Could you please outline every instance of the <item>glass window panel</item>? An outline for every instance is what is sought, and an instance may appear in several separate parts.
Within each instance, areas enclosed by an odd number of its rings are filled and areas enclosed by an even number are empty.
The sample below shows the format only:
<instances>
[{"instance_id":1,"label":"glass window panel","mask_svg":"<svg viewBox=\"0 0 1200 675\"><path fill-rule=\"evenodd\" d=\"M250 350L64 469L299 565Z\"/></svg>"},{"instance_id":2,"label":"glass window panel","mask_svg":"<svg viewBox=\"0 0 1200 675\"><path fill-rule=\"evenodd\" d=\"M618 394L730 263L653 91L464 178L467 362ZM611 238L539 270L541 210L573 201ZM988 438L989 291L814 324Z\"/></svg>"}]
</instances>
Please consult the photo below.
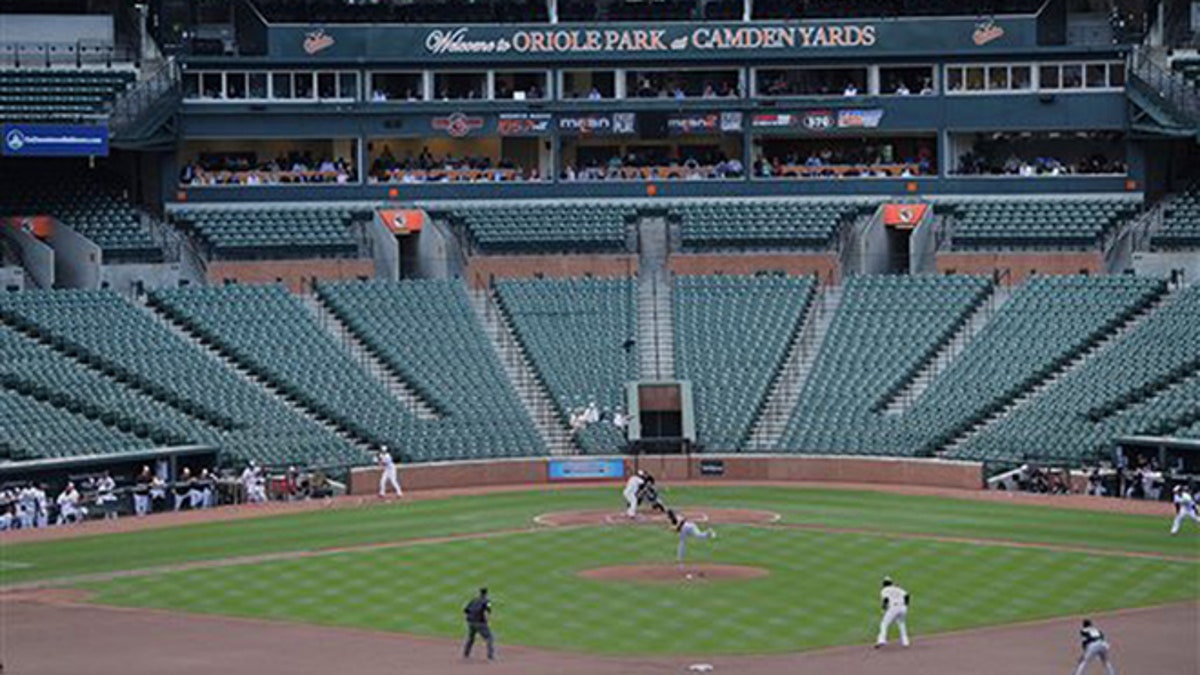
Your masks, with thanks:
<instances>
[{"instance_id":1,"label":"glass window panel","mask_svg":"<svg viewBox=\"0 0 1200 675\"><path fill-rule=\"evenodd\" d=\"M966 87L968 91L981 91L985 89L985 67L968 67L966 70Z\"/></svg>"},{"instance_id":2,"label":"glass window panel","mask_svg":"<svg viewBox=\"0 0 1200 675\"><path fill-rule=\"evenodd\" d=\"M315 92L313 86L314 73L293 73L294 98L299 99L313 99Z\"/></svg>"},{"instance_id":3,"label":"glass window panel","mask_svg":"<svg viewBox=\"0 0 1200 675\"><path fill-rule=\"evenodd\" d=\"M1039 67L1039 86L1043 89L1057 89L1061 87L1060 76L1060 69L1058 65L1043 65Z\"/></svg>"},{"instance_id":4,"label":"glass window panel","mask_svg":"<svg viewBox=\"0 0 1200 675\"><path fill-rule=\"evenodd\" d=\"M271 97L277 99L289 99L293 98L293 92L291 74L286 72L282 73L277 72L271 74L271 82L272 86Z\"/></svg>"},{"instance_id":5,"label":"glass window panel","mask_svg":"<svg viewBox=\"0 0 1200 675\"><path fill-rule=\"evenodd\" d=\"M946 86L947 90L952 92L964 90L964 70L961 68L954 67L947 69L947 81Z\"/></svg>"},{"instance_id":6,"label":"glass window panel","mask_svg":"<svg viewBox=\"0 0 1200 675\"><path fill-rule=\"evenodd\" d=\"M1013 66L1011 69L1011 88L1015 90L1029 90L1031 87L1031 70L1030 66Z\"/></svg>"},{"instance_id":7,"label":"glass window panel","mask_svg":"<svg viewBox=\"0 0 1200 675\"><path fill-rule=\"evenodd\" d=\"M1110 63L1108 66L1108 78L1109 86L1114 87L1124 87L1126 83L1125 74L1125 65L1122 63Z\"/></svg>"},{"instance_id":8,"label":"glass window panel","mask_svg":"<svg viewBox=\"0 0 1200 675\"><path fill-rule=\"evenodd\" d=\"M246 98L246 74L243 72L231 72L226 74L226 98L231 99L238 100Z\"/></svg>"},{"instance_id":9,"label":"glass window panel","mask_svg":"<svg viewBox=\"0 0 1200 675\"><path fill-rule=\"evenodd\" d=\"M1083 83L1082 68L1081 64L1064 64L1062 67L1062 88L1067 89L1074 89L1081 88Z\"/></svg>"},{"instance_id":10,"label":"glass window panel","mask_svg":"<svg viewBox=\"0 0 1200 675\"><path fill-rule=\"evenodd\" d=\"M221 73L201 73L201 97L208 99L219 99L224 97Z\"/></svg>"},{"instance_id":11,"label":"glass window panel","mask_svg":"<svg viewBox=\"0 0 1200 675\"><path fill-rule=\"evenodd\" d=\"M1086 86L1089 88L1103 88L1107 86L1106 71L1106 64L1100 63L1098 64L1088 64L1086 67Z\"/></svg>"},{"instance_id":12,"label":"glass window panel","mask_svg":"<svg viewBox=\"0 0 1200 675\"><path fill-rule=\"evenodd\" d=\"M184 97L190 99L199 98L200 94L200 75L197 73L185 73L183 77L183 83Z\"/></svg>"},{"instance_id":13,"label":"glass window panel","mask_svg":"<svg viewBox=\"0 0 1200 675\"><path fill-rule=\"evenodd\" d=\"M265 99L267 96L267 73L250 73L248 76L248 97L254 99Z\"/></svg>"},{"instance_id":14,"label":"glass window panel","mask_svg":"<svg viewBox=\"0 0 1200 675\"><path fill-rule=\"evenodd\" d=\"M358 78L357 73L351 72L338 73L338 97L342 99L347 99L356 100L358 97Z\"/></svg>"},{"instance_id":15,"label":"glass window panel","mask_svg":"<svg viewBox=\"0 0 1200 675\"><path fill-rule=\"evenodd\" d=\"M1009 89L1009 72L1007 66L992 66L988 68L988 90L1005 90Z\"/></svg>"}]
</instances>

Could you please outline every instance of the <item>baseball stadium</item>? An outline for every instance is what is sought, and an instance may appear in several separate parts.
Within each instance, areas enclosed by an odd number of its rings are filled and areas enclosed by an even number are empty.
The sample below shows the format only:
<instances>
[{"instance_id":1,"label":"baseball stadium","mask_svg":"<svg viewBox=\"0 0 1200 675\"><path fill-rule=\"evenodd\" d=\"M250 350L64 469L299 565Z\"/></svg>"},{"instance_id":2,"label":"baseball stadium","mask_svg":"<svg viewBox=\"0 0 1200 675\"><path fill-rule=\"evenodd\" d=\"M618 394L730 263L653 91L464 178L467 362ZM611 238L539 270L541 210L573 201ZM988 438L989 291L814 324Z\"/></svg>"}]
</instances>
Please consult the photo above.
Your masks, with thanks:
<instances>
[{"instance_id":1,"label":"baseball stadium","mask_svg":"<svg viewBox=\"0 0 1200 675\"><path fill-rule=\"evenodd\" d=\"M0 20L0 672L42 675L732 673L944 675L1200 674L1200 0L3 0Z\"/></svg>"}]
</instances>

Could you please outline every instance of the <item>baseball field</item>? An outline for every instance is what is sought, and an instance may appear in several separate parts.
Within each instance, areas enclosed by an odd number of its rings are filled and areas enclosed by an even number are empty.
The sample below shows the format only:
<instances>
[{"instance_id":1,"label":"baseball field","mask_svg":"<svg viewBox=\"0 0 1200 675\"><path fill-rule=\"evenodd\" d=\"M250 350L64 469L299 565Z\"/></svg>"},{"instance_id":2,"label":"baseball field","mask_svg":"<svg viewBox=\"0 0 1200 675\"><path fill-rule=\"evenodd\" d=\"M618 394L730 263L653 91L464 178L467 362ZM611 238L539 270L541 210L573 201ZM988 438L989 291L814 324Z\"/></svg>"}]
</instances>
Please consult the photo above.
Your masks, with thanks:
<instances>
[{"instance_id":1,"label":"baseball field","mask_svg":"<svg viewBox=\"0 0 1200 675\"><path fill-rule=\"evenodd\" d=\"M676 534L659 521L627 522L619 516L621 501L617 487L516 491L386 502L340 500L336 505L268 516L245 508L236 518L153 527L82 528L68 537L5 541L0 550L5 654L15 667L23 657L33 673L46 655L30 643L13 617L27 611L27 627L56 613L90 617L93 630L116 629L121 621L221 621L239 632L299 628L336 649L339 637L393 637L397 655L428 653L412 672L439 672L457 665L463 605L480 585L490 587L502 657L527 658L544 652L581 665L616 658L675 665L700 659L743 664L743 657L866 648L878 627L878 581L890 574L914 596L909 621L914 654L933 653L941 635L948 650L960 649L949 638L1005 625L1033 625L1025 639L1045 639L1070 668L1075 630L1040 621L1142 608L1175 612L1194 636L1200 588L1200 531L1187 527L1179 537L1168 537L1168 507L1159 515L878 491L772 486L676 486L665 494L670 503L720 534L716 540L690 542L687 573L675 568ZM1188 672L1198 672L1195 644L1177 644L1164 656ZM1113 634L1119 666L1124 636ZM1013 672L1065 672L1033 666Z\"/></svg>"}]
</instances>

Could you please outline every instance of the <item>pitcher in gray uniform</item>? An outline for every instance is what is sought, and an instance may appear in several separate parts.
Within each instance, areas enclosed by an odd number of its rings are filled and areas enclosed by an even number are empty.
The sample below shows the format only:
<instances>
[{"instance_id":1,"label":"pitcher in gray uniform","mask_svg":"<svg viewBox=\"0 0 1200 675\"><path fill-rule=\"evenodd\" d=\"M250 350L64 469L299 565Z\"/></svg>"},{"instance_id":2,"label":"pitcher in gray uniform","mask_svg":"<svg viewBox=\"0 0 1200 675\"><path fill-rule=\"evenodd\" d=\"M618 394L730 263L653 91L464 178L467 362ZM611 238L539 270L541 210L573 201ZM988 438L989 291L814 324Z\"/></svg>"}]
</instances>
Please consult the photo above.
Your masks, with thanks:
<instances>
[{"instance_id":1,"label":"pitcher in gray uniform","mask_svg":"<svg viewBox=\"0 0 1200 675\"><path fill-rule=\"evenodd\" d=\"M1109 645L1103 633L1093 625L1089 619L1084 619L1080 630L1082 653L1074 671L1074 675L1083 675L1090 661L1097 659L1103 664L1107 675L1116 675L1116 671L1109 658Z\"/></svg>"}]
</instances>

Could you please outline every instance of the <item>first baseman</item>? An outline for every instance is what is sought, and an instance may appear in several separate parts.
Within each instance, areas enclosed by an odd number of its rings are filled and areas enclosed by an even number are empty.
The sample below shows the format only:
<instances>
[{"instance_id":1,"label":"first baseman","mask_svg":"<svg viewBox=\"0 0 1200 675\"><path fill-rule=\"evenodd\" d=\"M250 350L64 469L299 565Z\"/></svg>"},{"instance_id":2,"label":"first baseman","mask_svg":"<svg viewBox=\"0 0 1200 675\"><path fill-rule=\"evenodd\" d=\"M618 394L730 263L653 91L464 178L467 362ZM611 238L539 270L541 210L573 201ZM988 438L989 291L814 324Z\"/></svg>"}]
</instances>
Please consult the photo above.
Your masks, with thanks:
<instances>
[{"instance_id":1,"label":"first baseman","mask_svg":"<svg viewBox=\"0 0 1200 675\"><path fill-rule=\"evenodd\" d=\"M1073 675L1083 675L1089 662L1094 659L1098 659L1104 666L1107 675L1116 675L1116 671L1109 659L1109 645L1103 633L1093 625L1089 619L1084 619L1080 631L1082 652Z\"/></svg>"},{"instance_id":2,"label":"first baseman","mask_svg":"<svg viewBox=\"0 0 1200 675\"><path fill-rule=\"evenodd\" d=\"M1172 535L1177 534L1184 519L1190 517L1193 521L1200 522L1200 516L1197 515L1195 498L1183 485L1176 485L1174 489L1173 503L1176 509L1176 513L1171 530Z\"/></svg>"},{"instance_id":3,"label":"first baseman","mask_svg":"<svg viewBox=\"0 0 1200 675\"><path fill-rule=\"evenodd\" d=\"M905 647L909 646L909 640L906 625L907 610L911 599L909 593L894 583L890 577L884 577L882 584L881 596L883 613L875 647L879 648L887 644L887 635L889 626L893 623L897 624L899 628L901 643Z\"/></svg>"}]
</instances>

